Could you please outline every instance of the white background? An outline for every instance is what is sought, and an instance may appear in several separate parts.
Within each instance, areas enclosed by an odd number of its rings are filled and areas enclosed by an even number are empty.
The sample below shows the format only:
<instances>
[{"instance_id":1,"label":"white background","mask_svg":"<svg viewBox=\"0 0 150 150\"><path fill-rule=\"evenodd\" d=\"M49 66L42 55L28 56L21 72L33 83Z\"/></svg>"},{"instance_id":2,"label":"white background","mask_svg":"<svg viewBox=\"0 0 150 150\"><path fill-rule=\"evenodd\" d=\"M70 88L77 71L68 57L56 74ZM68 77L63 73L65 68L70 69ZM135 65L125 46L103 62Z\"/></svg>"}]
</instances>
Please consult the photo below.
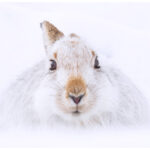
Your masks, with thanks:
<instances>
[{"instance_id":1,"label":"white background","mask_svg":"<svg viewBox=\"0 0 150 150\"><path fill-rule=\"evenodd\" d=\"M0 92L4 90L9 84L17 78L17 76L28 68L32 66L45 57L40 26L39 24L44 20L48 20L66 34L73 32L76 33L90 43L94 50L104 54L111 59L113 63L131 78L131 79L144 94L150 100L150 71L149 67L150 61L150 3L35 3L1 3L0 6ZM134 146L138 147L145 146L150 146L150 128L140 127L142 128L121 129L123 128L109 129L98 129L75 131L75 132L69 129L61 130L47 130L45 129L41 131L8 131L10 132L0 131L0 146L75 146L85 146L89 147L108 146L120 146L127 147Z\"/></svg>"}]
</instances>

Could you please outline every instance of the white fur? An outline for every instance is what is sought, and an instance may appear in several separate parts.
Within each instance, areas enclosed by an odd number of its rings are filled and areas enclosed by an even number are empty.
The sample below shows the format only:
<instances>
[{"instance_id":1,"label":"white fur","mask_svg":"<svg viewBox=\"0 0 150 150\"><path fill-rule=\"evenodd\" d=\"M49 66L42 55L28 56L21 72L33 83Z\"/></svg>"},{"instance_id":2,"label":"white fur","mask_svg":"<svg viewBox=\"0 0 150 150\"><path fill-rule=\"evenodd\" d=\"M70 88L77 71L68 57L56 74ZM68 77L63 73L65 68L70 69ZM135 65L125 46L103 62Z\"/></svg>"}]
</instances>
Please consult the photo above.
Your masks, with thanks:
<instances>
[{"instance_id":1,"label":"white fur","mask_svg":"<svg viewBox=\"0 0 150 150\"><path fill-rule=\"evenodd\" d=\"M99 71L95 70L92 65L94 60L92 60L91 49L81 39L77 38L64 37L59 40L51 47L51 46L47 49L49 53L48 54L47 58L20 76L20 78L13 84L12 84L3 97L0 102L0 121L1 125L9 125L16 124L14 125L27 124L31 125L36 124L36 125L40 124L53 125L59 124L75 126L75 125L84 126L97 125L124 124L138 124L148 120L147 119L148 109L146 100L140 92L132 83L128 78L117 69L116 69L108 62L109 61L102 56L98 56L101 67ZM77 61L80 67L79 71L89 88L87 90L88 95L82 103L85 105L89 103L93 100L94 104L92 108L82 114L78 116L74 116L70 113L65 113L60 109L56 103L56 95L60 93L62 99L65 99L65 85L70 74L77 74L76 65ZM55 73L49 71L50 64L49 59L54 57L53 56L54 51L58 53L58 68ZM65 107L75 105L70 102L64 100ZM74 48L70 46L70 41L75 41L78 43ZM72 67L72 69L65 69L65 64L70 64Z\"/></svg>"}]
</instances>

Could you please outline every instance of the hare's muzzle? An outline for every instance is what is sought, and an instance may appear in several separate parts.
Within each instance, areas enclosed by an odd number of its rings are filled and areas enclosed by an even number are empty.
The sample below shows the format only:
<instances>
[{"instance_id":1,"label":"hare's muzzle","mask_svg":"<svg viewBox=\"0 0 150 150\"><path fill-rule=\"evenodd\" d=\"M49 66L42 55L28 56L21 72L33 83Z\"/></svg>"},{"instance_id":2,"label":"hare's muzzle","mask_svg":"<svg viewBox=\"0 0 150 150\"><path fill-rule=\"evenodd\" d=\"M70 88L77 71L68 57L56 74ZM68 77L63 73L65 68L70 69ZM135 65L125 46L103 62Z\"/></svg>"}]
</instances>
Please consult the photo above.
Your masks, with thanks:
<instances>
[{"instance_id":1,"label":"hare's muzzle","mask_svg":"<svg viewBox=\"0 0 150 150\"><path fill-rule=\"evenodd\" d=\"M79 104L81 100L82 100L86 93L86 85L82 77L80 76L72 76L70 77L69 77L66 87L66 97L72 99L75 104Z\"/></svg>"},{"instance_id":2,"label":"hare's muzzle","mask_svg":"<svg viewBox=\"0 0 150 150\"><path fill-rule=\"evenodd\" d=\"M73 101L75 104L78 104L84 96L84 94L82 94L78 96L74 96L70 94L69 95L69 96Z\"/></svg>"}]
</instances>

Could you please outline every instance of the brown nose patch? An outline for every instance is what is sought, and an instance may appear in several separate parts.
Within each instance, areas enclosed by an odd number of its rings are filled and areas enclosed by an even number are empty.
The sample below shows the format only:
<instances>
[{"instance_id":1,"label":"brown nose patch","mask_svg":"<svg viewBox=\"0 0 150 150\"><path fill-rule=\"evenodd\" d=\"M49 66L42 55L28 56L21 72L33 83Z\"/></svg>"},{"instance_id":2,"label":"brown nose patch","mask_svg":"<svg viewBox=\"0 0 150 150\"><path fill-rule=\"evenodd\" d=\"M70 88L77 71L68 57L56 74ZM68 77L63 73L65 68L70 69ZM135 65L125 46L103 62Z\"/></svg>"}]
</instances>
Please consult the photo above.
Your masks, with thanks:
<instances>
[{"instance_id":1,"label":"brown nose patch","mask_svg":"<svg viewBox=\"0 0 150 150\"><path fill-rule=\"evenodd\" d=\"M85 94L86 92L86 85L82 77L80 76L74 77L76 76L71 76L68 80L66 87L66 95L67 99L70 93L71 93L75 95L82 94L80 93Z\"/></svg>"}]
</instances>

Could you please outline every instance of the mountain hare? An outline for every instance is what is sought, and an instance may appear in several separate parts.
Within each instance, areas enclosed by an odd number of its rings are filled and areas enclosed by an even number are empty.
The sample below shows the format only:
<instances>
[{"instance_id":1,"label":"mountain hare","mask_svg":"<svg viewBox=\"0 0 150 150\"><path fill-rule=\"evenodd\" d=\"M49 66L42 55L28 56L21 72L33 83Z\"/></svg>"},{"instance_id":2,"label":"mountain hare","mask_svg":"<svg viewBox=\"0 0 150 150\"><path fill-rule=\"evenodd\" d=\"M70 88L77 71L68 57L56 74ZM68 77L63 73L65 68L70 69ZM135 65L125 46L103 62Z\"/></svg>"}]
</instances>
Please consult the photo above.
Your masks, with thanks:
<instances>
[{"instance_id":1,"label":"mountain hare","mask_svg":"<svg viewBox=\"0 0 150 150\"><path fill-rule=\"evenodd\" d=\"M147 120L148 109L146 100L138 90L126 76L116 69L104 59L96 54L96 52L83 42L81 38L75 34L71 34L66 36L53 25L47 21L44 21L41 26L43 32L44 42L47 58L26 72L13 84L10 87L0 102L0 124L4 126L14 124L14 125L23 124L41 124L52 125L54 124L78 126L100 125L121 124L138 124Z\"/></svg>"}]
</instances>

